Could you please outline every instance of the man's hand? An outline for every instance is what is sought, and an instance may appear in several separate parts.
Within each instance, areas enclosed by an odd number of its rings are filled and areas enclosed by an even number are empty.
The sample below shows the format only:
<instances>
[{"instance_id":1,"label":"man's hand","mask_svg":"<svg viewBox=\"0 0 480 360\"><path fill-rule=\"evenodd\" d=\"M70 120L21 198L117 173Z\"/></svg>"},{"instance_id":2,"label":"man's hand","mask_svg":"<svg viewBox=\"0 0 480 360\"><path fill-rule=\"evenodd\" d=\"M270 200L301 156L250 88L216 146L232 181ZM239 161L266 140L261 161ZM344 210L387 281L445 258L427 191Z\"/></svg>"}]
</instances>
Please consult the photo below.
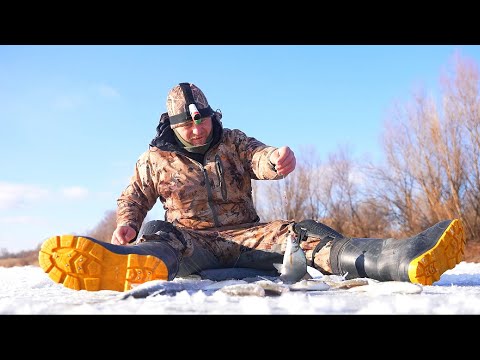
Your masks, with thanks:
<instances>
[{"instance_id":1,"label":"man's hand","mask_svg":"<svg viewBox=\"0 0 480 360\"><path fill-rule=\"evenodd\" d=\"M281 175L285 176L292 172L295 168L296 164L296 159L293 151L287 146L283 146L274 151L270 156L270 162L275 165L276 172Z\"/></svg>"},{"instance_id":2,"label":"man's hand","mask_svg":"<svg viewBox=\"0 0 480 360\"><path fill-rule=\"evenodd\" d=\"M124 245L128 244L131 240L135 238L136 234L136 230L131 227L126 225L119 225L114 231L112 236L111 243L117 245Z\"/></svg>"}]
</instances>

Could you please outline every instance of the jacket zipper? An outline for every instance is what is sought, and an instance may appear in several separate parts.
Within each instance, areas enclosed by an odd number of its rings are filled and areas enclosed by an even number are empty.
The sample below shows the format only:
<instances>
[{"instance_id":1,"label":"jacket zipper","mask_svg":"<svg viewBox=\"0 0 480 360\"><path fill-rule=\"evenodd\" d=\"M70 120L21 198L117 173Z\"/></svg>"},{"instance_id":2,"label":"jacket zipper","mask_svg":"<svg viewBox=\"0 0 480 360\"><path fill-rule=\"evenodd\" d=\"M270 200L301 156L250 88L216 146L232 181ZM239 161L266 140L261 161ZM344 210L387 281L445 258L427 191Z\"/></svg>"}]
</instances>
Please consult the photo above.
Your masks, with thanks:
<instances>
[{"instance_id":1,"label":"jacket zipper","mask_svg":"<svg viewBox=\"0 0 480 360\"><path fill-rule=\"evenodd\" d=\"M217 211L214 204L213 199L213 195L205 165L191 158L187 157L191 161L199 165L202 171L204 176L207 193L208 204L213 216L215 227L219 227L222 225L219 221ZM219 157L218 158L221 165L221 170L222 181L220 181L222 194L222 198L226 201L226 194L227 196L226 187L224 191L223 189L225 182L223 178L223 166ZM215 158L217 172L217 176L219 175L219 171L217 168L218 163L217 162L217 154ZM174 151L177 155L186 156L180 152ZM206 159L208 153L211 149L205 153L204 159Z\"/></svg>"}]
</instances>

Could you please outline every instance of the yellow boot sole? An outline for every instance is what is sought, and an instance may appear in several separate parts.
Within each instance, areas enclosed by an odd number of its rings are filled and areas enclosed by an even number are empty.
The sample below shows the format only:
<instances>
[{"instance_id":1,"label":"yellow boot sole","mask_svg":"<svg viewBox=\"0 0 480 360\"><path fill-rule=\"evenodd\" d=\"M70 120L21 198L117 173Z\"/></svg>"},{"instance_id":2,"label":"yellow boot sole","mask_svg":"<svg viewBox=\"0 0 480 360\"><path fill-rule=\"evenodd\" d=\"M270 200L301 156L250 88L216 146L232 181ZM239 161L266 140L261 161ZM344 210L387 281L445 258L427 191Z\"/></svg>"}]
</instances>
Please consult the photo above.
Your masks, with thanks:
<instances>
[{"instance_id":1,"label":"yellow boot sole","mask_svg":"<svg viewBox=\"0 0 480 360\"><path fill-rule=\"evenodd\" d=\"M411 261L408 270L408 275L411 282L426 285L430 285L439 280L441 275L446 271L453 268L463 260L466 241L463 226L460 219L454 219L439 238L435 246Z\"/></svg>"},{"instance_id":2,"label":"yellow boot sole","mask_svg":"<svg viewBox=\"0 0 480 360\"><path fill-rule=\"evenodd\" d=\"M49 238L43 243L39 252L39 264L52 280L74 290L85 290L89 291L110 290L123 292L132 289L132 285L139 284L152 280L168 280L168 269L163 261L153 255L127 254L118 254L101 245L101 241L95 241L86 237L70 235L62 235Z\"/></svg>"}]
</instances>

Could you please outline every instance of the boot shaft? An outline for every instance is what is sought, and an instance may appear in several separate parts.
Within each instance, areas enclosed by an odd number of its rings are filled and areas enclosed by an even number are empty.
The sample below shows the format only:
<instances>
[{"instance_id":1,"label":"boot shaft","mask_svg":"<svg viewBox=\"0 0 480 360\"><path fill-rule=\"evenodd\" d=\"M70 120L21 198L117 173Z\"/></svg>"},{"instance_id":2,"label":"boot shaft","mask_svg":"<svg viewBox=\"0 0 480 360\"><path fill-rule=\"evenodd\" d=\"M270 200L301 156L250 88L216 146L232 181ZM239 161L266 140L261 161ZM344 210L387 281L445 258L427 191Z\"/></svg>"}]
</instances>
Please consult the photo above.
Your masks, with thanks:
<instances>
[{"instance_id":1,"label":"boot shaft","mask_svg":"<svg viewBox=\"0 0 480 360\"><path fill-rule=\"evenodd\" d=\"M176 250L165 241L146 241L133 246L129 246L134 250L139 250L146 255L151 255L157 258L162 260L168 270L168 276L167 280L171 281L175 278L179 270L179 256Z\"/></svg>"},{"instance_id":2,"label":"boot shaft","mask_svg":"<svg viewBox=\"0 0 480 360\"><path fill-rule=\"evenodd\" d=\"M462 224L459 219L441 221L417 235L406 239L346 238L333 242L330 255L330 260L333 273L339 275L346 275L347 279L362 277L370 278L382 281L404 281L429 285L438 280L445 271L452 268L463 259L465 240Z\"/></svg>"},{"instance_id":3,"label":"boot shaft","mask_svg":"<svg viewBox=\"0 0 480 360\"><path fill-rule=\"evenodd\" d=\"M382 281L394 280L404 281L408 281L408 277L404 277L398 266L400 259L404 254L403 248L408 245L403 240L374 238L345 238L333 243L331 250L330 259L333 274L346 275L346 279L361 278L370 278Z\"/></svg>"}]
</instances>

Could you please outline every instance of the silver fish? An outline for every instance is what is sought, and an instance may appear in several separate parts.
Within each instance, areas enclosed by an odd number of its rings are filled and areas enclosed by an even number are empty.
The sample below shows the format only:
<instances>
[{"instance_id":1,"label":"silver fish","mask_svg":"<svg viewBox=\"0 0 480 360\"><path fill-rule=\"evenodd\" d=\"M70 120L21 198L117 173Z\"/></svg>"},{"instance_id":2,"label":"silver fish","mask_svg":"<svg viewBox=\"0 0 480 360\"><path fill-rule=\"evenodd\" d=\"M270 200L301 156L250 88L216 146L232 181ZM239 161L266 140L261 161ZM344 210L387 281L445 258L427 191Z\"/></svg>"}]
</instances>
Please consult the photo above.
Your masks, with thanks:
<instances>
[{"instance_id":1,"label":"silver fish","mask_svg":"<svg viewBox=\"0 0 480 360\"><path fill-rule=\"evenodd\" d=\"M274 266L280 274L280 280L285 283L294 283L299 281L304 278L307 273L307 260L304 251L300 247L298 240L294 235L288 234L287 237L286 247L284 255L282 264L273 264Z\"/></svg>"}]
</instances>

